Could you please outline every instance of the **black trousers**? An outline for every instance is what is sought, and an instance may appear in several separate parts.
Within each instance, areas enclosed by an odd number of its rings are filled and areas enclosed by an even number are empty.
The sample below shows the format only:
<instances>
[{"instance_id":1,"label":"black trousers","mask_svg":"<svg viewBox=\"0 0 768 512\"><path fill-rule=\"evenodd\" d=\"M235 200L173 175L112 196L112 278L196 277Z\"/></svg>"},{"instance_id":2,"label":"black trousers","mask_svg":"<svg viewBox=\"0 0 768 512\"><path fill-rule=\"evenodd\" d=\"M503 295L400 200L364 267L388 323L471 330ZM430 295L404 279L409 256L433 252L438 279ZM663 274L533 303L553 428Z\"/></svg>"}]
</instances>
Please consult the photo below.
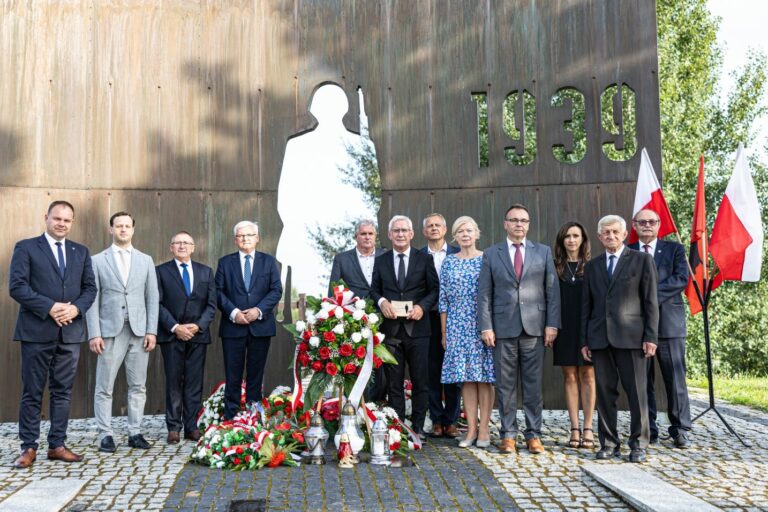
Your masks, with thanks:
<instances>
[{"instance_id":1,"label":"black trousers","mask_svg":"<svg viewBox=\"0 0 768 512\"><path fill-rule=\"evenodd\" d=\"M367 402L377 402L386 400L387 392L387 383L384 365L372 370L372 375L368 385L364 392L364 397Z\"/></svg>"},{"instance_id":2,"label":"black trousers","mask_svg":"<svg viewBox=\"0 0 768 512\"><path fill-rule=\"evenodd\" d=\"M186 342L176 339L160 344L166 379L166 424L169 432L180 432L183 427L184 432L188 433L197 429L197 414L202 404L202 399L204 372L207 344L202 343Z\"/></svg>"},{"instance_id":3,"label":"black trousers","mask_svg":"<svg viewBox=\"0 0 768 512\"><path fill-rule=\"evenodd\" d=\"M21 362L22 394L19 415L19 434L22 450L29 448L38 449L38 439L40 435L41 411L43 395L46 384L48 384L50 401L50 418L51 424L47 439L49 450L65 445L70 407L72 387L78 364L81 345L64 343L60 340L42 343L30 342L21 342Z\"/></svg>"},{"instance_id":4,"label":"black trousers","mask_svg":"<svg viewBox=\"0 0 768 512\"><path fill-rule=\"evenodd\" d=\"M668 405L668 414L670 422L669 433L672 437L677 436L679 430L690 431L692 427L689 398L686 382L686 370L685 355L686 351L685 338L659 338L656 354L664 383ZM648 371L647 380L648 406L651 437L658 437L659 431L656 423L657 413L657 407L655 393L655 366L651 360Z\"/></svg>"},{"instance_id":5,"label":"black trousers","mask_svg":"<svg viewBox=\"0 0 768 512\"><path fill-rule=\"evenodd\" d=\"M407 363L412 384L412 413L411 418L413 429L418 432L422 430L426 415L428 400L428 386L427 381L429 337L410 337L402 326L395 337L385 338L385 344L397 361L397 365L386 365L386 373L388 397L388 402L402 420L405 416L405 396L404 389L405 367Z\"/></svg>"},{"instance_id":6,"label":"black trousers","mask_svg":"<svg viewBox=\"0 0 768 512\"><path fill-rule=\"evenodd\" d=\"M619 349L610 347L605 349L592 350L592 359L594 364L596 380L599 442L604 449L611 449L621 444L617 426L617 402L619 395L619 380L628 398L631 417L628 445L631 449L639 448L646 449L650 436L648 416L646 375L649 361L640 349Z\"/></svg>"},{"instance_id":7,"label":"black trousers","mask_svg":"<svg viewBox=\"0 0 768 512\"><path fill-rule=\"evenodd\" d=\"M440 315L437 311L430 311L431 335L429 339L428 371L429 375L428 388L429 414L433 424L448 426L454 424L458 418L460 406L460 395L461 387L458 383L442 384L441 379L442 369L445 351L442 345L442 337Z\"/></svg>"},{"instance_id":8,"label":"black trousers","mask_svg":"<svg viewBox=\"0 0 768 512\"><path fill-rule=\"evenodd\" d=\"M270 337L255 337L250 334L246 337L232 338L222 338L226 385L225 392L225 410L224 414L226 419L232 419L240 410L241 386L244 369L246 373L246 402L253 402L261 400L263 393L263 376L271 339Z\"/></svg>"}]
</instances>

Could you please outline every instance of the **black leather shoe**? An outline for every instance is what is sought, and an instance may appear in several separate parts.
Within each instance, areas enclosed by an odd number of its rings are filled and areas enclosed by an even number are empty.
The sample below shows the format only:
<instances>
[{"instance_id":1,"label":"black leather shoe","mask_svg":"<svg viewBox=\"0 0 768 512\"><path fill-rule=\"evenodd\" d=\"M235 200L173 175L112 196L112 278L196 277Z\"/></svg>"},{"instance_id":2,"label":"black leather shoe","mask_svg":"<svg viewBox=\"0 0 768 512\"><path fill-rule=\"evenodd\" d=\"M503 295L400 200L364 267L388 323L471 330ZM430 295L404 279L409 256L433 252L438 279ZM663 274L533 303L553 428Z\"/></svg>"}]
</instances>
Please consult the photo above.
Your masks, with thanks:
<instances>
[{"instance_id":1,"label":"black leather shoe","mask_svg":"<svg viewBox=\"0 0 768 512\"><path fill-rule=\"evenodd\" d=\"M117 450L112 436L106 436L100 441L99 451L107 453L113 453Z\"/></svg>"},{"instance_id":2,"label":"black leather shoe","mask_svg":"<svg viewBox=\"0 0 768 512\"><path fill-rule=\"evenodd\" d=\"M654 445L659 443L659 439L658 434L656 435L651 435L649 441L649 443Z\"/></svg>"},{"instance_id":3,"label":"black leather shoe","mask_svg":"<svg viewBox=\"0 0 768 512\"><path fill-rule=\"evenodd\" d=\"M646 461L646 452L644 449L636 448L632 449L629 457L629 461L633 463L641 463Z\"/></svg>"},{"instance_id":4,"label":"black leather shoe","mask_svg":"<svg viewBox=\"0 0 768 512\"><path fill-rule=\"evenodd\" d=\"M689 445L689 441L685 432L680 430L673 440L675 448L683 449L687 449Z\"/></svg>"},{"instance_id":5,"label":"black leather shoe","mask_svg":"<svg viewBox=\"0 0 768 512\"><path fill-rule=\"evenodd\" d=\"M136 434L138 435L129 436L128 440L128 444L131 448L144 449L149 449L151 445L145 440L141 434Z\"/></svg>"},{"instance_id":6,"label":"black leather shoe","mask_svg":"<svg viewBox=\"0 0 768 512\"><path fill-rule=\"evenodd\" d=\"M618 446L613 448L603 448L598 451L595 456L596 460L606 460L620 456L620 449Z\"/></svg>"}]
</instances>

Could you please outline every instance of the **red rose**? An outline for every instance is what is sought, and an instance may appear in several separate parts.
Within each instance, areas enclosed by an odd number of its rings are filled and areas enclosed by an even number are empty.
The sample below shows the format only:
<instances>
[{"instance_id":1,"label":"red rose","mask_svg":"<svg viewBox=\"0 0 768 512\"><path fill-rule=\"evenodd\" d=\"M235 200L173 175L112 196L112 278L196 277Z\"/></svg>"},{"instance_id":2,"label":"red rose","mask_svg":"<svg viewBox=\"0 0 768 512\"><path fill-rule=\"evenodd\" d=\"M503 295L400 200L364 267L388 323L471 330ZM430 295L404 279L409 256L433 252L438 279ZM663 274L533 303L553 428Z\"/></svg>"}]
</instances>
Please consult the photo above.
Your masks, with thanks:
<instances>
[{"instance_id":1,"label":"red rose","mask_svg":"<svg viewBox=\"0 0 768 512\"><path fill-rule=\"evenodd\" d=\"M306 330L302 332L301 338L305 341L309 341L309 340L311 337L311 332L308 330Z\"/></svg>"},{"instance_id":2,"label":"red rose","mask_svg":"<svg viewBox=\"0 0 768 512\"><path fill-rule=\"evenodd\" d=\"M293 410L292 407L291 402L287 402L287 403L284 410L285 414L289 416L291 415Z\"/></svg>"},{"instance_id":3,"label":"red rose","mask_svg":"<svg viewBox=\"0 0 768 512\"><path fill-rule=\"evenodd\" d=\"M235 457L233 461L233 463L235 466L240 465L241 461L239 458Z\"/></svg>"},{"instance_id":4,"label":"red rose","mask_svg":"<svg viewBox=\"0 0 768 512\"><path fill-rule=\"evenodd\" d=\"M301 353L300 355L299 353L298 360L300 365L305 367L309 365L310 359L309 355L305 353Z\"/></svg>"},{"instance_id":5,"label":"red rose","mask_svg":"<svg viewBox=\"0 0 768 512\"><path fill-rule=\"evenodd\" d=\"M337 375L338 371L338 369L335 363L329 362L328 364L327 362L325 369L326 373L332 376L333 376Z\"/></svg>"},{"instance_id":6,"label":"red rose","mask_svg":"<svg viewBox=\"0 0 768 512\"><path fill-rule=\"evenodd\" d=\"M336 336L335 335L332 331L328 331L323 334L323 339L327 342L332 342L336 340Z\"/></svg>"},{"instance_id":7,"label":"red rose","mask_svg":"<svg viewBox=\"0 0 768 512\"><path fill-rule=\"evenodd\" d=\"M346 374L351 374L355 373L356 367L353 363L348 363L344 366L343 373Z\"/></svg>"},{"instance_id":8,"label":"red rose","mask_svg":"<svg viewBox=\"0 0 768 512\"><path fill-rule=\"evenodd\" d=\"M380 345L381 341L379 337L378 334L374 336L374 346Z\"/></svg>"},{"instance_id":9,"label":"red rose","mask_svg":"<svg viewBox=\"0 0 768 512\"><path fill-rule=\"evenodd\" d=\"M311 366L312 370L315 372L320 372L323 368L323 363L320 361L314 361Z\"/></svg>"},{"instance_id":10,"label":"red rose","mask_svg":"<svg viewBox=\"0 0 768 512\"><path fill-rule=\"evenodd\" d=\"M355 354L358 359L364 359L366 354L366 347L364 346L360 346L355 350Z\"/></svg>"},{"instance_id":11,"label":"red rose","mask_svg":"<svg viewBox=\"0 0 768 512\"><path fill-rule=\"evenodd\" d=\"M375 355L373 357L373 363L375 368L380 368L383 363L382 359Z\"/></svg>"},{"instance_id":12,"label":"red rose","mask_svg":"<svg viewBox=\"0 0 768 512\"><path fill-rule=\"evenodd\" d=\"M331 354L330 349L327 347L321 347L318 352L319 355L321 359L326 360L330 358Z\"/></svg>"},{"instance_id":13,"label":"red rose","mask_svg":"<svg viewBox=\"0 0 768 512\"><path fill-rule=\"evenodd\" d=\"M299 344L298 349L300 353L303 353L307 352L309 347L307 343L303 342Z\"/></svg>"},{"instance_id":14,"label":"red rose","mask_svg":"<svg viewBox=\"0 0 768 512\"><path fill-rule=\"evenodd\" d=\"M238 455L242 455L244 450L243 449L241 446L239 446L236 448L236 452Z\"/></svg>"},{"instance_id":15,"label":"red rose","mask_svg":"<svg viewBox=\"0 0 768 512\"><path fill-rule=\"evenodd\" d=\"M353 354L353 346L347 343L343 343L339 348L339 354L344 357L347 357Z\"/></svg>"},{"instance_id":16,"label":"red rose","mask_svg":"<svg viewBox=\"0 0 768 512\"><path fill-rule=\"evenodd\" d=\"M357 367L355 371L355 374L358 375L360 374L362 368L361 367Z\"/></svg>"},{"instance_id":17,"label":"red rose","mask_svg":"<svg viewBox=\"0 0 768 512\"><path fill-rule=\"evenodd\" d=\"M393 442L395 443L390 444L390 450L393 451L400 449L401 445L400 441Z\"/></svg>"}]
</instances>

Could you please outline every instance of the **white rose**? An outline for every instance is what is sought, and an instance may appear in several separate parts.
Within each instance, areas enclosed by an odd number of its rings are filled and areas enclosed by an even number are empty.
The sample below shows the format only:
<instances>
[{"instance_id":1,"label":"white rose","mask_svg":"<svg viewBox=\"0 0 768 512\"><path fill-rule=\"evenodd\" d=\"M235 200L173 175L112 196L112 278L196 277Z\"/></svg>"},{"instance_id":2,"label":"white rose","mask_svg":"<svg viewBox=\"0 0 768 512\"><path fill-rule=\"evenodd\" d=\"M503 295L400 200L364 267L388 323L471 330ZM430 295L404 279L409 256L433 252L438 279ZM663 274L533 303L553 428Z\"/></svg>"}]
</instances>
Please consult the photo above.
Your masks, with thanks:
<instances>
[{"instance_id":1,"label":"white rose","mask_svg":"<svg viewBox=\"0 0 768 512\"><path fill-rule=\"evenodd\" d=\"M380 332L376 335L379 340L379 343L381 343L383 342L385 338L385 334Z\"/></svg>"},{"instance_id":2,"label":"white rose","mask_svg":"<svg viewBox=\"0 0 768 512\"><path fill-rule=\"evenodd\" d=\"M389 430L389 440L390 444L400 441L401 437L401 434L399 430L392 428L390 429Z\"/></svg>"},{"instance_id":3,"label":"white rose","mask_svg":"<svg viewBox=\"0 0 768 512\"><path fill-rule=\"evenodd\" d=\"M320 341L318 336L311 336L309 340L309 345L314 348L318 347Z\"/></svg>"},{"instance_id":4,"label":"white rose","mask_svg":"<svg viewBox=\"0 0 768 512\"><path fill-rule=\"evenodd\" d=\"M353 342L355 343L359 343L362 339L362 334L358 332L354 332L351 337Z\"/></svg>"},{"instance_id":5,"label":"white rose","mask_svg":"<svg viewBox=\"0 0 768 512\"><path fill-rule=\"evenodd\" d=\"M375 324L379 321L379 317L375 313L371 313L368 317L369 323L374 324Z\"/></svg>"},{"instance_id":6,"label":"white rose","mask_svg":"<svg viewBox=\"0 0 768 512\"><path fill-rule=\"evenodd\" d=\"M316 318L315 314L308 314L307 317L307 322L310 324L314 324L315 320L316 322Z\"/></svg>"},{"instance_id":7,"label":"white rose","mask_svg":"<svg viewBox=\"0 0 768 512\"><path fill-rule=\"evenodd\" d=\"M333 332L337 334L344 334L344 328L343 324L339 323L333 328Z\"/></svg>"},{"instance_id":8,"label":"white rose","mask_svg":"<svg viewBox=\"0 0 768 512\"><path fill-rule=\"evenodd\" d=\"M339 319L343 318L344 312L342 308L340 307L336 307L334 314L337 319Z\"/></svg>"},{"instance_id":9,"label":"white rose","mask_svg":"<svg viewBox=\"0 0 768 512\"><path fill-rule=\"evenodd\" d=\"M328 311L332 309L336 306L330 302L322 302L321 306L321 310L324 311Z\"/></svg>"},{"instance_id":10,"label":"white rose","mask_svg":"<svg viewBox=\"0 0 768 512\"><path fill-rule=\"evenodd\" d=\"M360 321L364 315L365 314L364 311L360 310L355 310L352 315L354 320L356 321Z\"/></svg>"},{"instance_id":11,"label":"white rose","mask_svg":"<svg viewBox=\"0 0 768 512\"><path fill-rule=\"evenodd\" d=\"M328 311L326 310L322 310L316 315L316 319L322 321L327 319L328 317Z\"/></svg>"},{"instance_id":12,"label":"white rose","mask_svg":"<svg viewBox=\"0 0 768 512\"><path fill-rule=\"evenodd\" d=\"M366 301L362 299L357 299L359 300L356 300L354 305L357 310L364 310L366 306Z\"/></svg>"},{"instance_id":13,"label":"white rose","mask_svg":"<svg viewBox=\"0 0 768 512\"><path fill-rule=\"evenodd\" d=\"M306 326L306 324L304 321L300 320L296 322L295 326L298 332L299 331L300 332L305 330Z\"/></svg>"},{"instance_id":14,"label":"white rose","mask_svg":"<svg viewBox=\"0 0 768 512\"><path fill-rule=\"evenodd\" d=\"M370 329L366 327L361 330L361 333L363 337L367 338L371 335L371 331Z\"/></svg>"}]
</instances>

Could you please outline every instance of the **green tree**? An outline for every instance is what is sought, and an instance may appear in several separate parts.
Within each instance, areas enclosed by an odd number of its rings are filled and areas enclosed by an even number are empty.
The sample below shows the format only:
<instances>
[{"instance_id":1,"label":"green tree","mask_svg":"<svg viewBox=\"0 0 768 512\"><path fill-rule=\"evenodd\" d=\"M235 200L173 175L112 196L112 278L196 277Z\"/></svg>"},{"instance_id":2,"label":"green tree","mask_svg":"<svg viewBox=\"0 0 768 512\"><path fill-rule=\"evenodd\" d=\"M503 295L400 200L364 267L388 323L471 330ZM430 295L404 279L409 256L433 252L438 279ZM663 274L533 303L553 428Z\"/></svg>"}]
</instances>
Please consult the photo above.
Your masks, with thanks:
<instances>
[{"instance_id":1,"label":"green tree","mask_svg":"<svg viewBox=\"0 0 768 512\"><path fill-rule=\"evenodd\" d=\"M660 0L657 4L660 100L664 191L684 241L688 239L695 195L695 187L699 153L705 156L708 222L711 227L733 167L733 153L740 142L750 148L756 141L755 120L766 114L765 97L766 79L764 54L752 53L747 65L736 73L734 88L724 102L720 100L720 79L722 72L722 51L717 39L719 20L708 11L705 0ZM768 285L762 282L753 284L726 282L713 293L710 308L710 321L715 367L723 373L749 372L768 374L768 335L761 326L768 325ZM689 318L689 367L694 373L703 371L705 365L702 316ZM763 209L763 223L767 222L768 190L768 173L764 162L755 157L750 164Z\"/></svg>"}]
</instances>

